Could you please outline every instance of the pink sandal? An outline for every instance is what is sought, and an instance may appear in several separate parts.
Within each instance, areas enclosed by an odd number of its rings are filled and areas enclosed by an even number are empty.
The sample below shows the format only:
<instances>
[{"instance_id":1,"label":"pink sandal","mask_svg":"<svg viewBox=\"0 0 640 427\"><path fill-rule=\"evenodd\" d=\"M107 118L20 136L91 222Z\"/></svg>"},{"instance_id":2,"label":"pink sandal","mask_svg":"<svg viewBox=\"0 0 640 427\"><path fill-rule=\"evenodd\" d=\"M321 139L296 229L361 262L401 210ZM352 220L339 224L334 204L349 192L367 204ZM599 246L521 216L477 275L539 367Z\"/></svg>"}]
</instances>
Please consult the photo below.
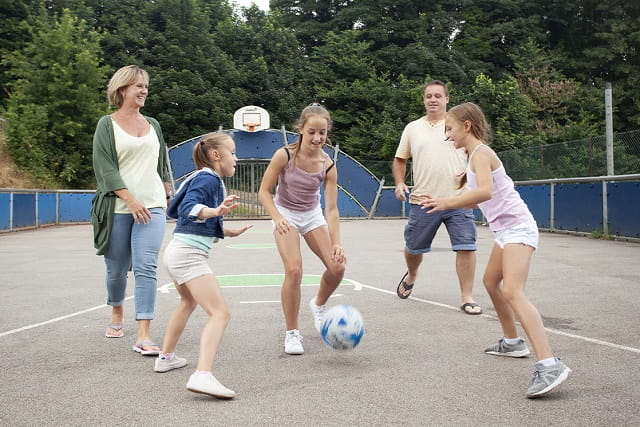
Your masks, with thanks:
<instances>
[{"instance_id":1,"label":"pink sandal","mask_svg":"<svg viewBox=\"0 0 640 427\"><path fill-rule=\"evenodd\" d=\"M120 338L124 336L123 324L117 324L111 323L107 325L107 329L104 335L108 338ZM112 330L116 332L109 331Z\"/></svg>"},{"instance_id":2,"label":"pink sandal","mask_svg":"<svg viewBox=\"0 0 640 427\"><path fill-rule=\"evenodd\" d=\"M156 344L150 341L146 340L139 343L133 345L132 349L136 352L146 356L155 356L160 354L160 348Z\"/></svg>"}]
</instances>

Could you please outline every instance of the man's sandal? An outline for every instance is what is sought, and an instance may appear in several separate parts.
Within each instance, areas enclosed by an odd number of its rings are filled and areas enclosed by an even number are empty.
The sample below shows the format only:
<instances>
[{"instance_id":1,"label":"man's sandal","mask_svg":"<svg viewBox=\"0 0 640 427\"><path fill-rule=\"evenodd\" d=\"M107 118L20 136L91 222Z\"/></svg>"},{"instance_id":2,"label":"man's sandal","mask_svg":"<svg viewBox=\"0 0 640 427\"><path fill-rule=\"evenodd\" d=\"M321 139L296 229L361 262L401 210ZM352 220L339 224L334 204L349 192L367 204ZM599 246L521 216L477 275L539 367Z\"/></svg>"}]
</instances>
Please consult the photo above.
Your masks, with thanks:
<instances>
[{"instance_id":1,"label":"man's sandal","mask_svg":"<svg viewBox=\"0 0 640 427\"><path fill-rule=\"evenodd\" d=\"M105 332L105 336L108 338L120 338L124 336L123 324L117 324L111 323L107 325L107 328Z\"/></svg>"},{"instance_id":2,"label":"man's sandal","mask_svg":"<svg viewBox=\"0 0 640 427\"><path fill-rule=\"evenodd\" d=\"M402 299L406 299L411 295L414 284L407 284L404 279L408 276L408 271L402 278L399 283L397 289L397 293L398 297ZM401 292L401 286L403 290Z\"/></svg>"},{"instance_id":3,"label":"man's sandal","mask_svg":"<svg viewBox=\"0 0 640 427\"><path fill-rule=\"evenodd\" d=\"M477 315L482 314L482 310L478 304L474 302L469 303L469 302L460 306L460 309L464 312L469 315ZM476 308L480 308L480 310L478 311L472 311Z\"/></svg>"}]
</instances>

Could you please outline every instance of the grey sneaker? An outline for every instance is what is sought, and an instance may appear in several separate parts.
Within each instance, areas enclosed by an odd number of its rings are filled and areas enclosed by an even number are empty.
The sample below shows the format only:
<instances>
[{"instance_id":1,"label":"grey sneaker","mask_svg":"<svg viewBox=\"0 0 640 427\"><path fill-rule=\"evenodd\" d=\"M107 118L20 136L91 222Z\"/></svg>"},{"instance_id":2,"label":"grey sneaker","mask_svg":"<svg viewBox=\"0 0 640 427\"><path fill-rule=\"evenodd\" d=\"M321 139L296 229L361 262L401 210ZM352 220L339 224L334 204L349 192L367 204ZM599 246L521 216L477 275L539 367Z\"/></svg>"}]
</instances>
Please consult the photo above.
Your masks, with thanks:
<instances>
[{"instance_id":1,"label":"grey sneaker","mask_svg":"<svg viewBox=\"0 0 640 427\"><path fill-rule=\"evenodd\" d=\"M284 352L290 355L300 355L304 353L304 349L302 344L303 338L298 329L294 329L286 332L285 337Z\"/></svg>"},{"instance_id":2,"label":"grey sneaker","mask_svg":"<svg viewBox=\"0 0 640 427\"><path fill-rule=\"evenodd\" d=\"M519 342L516 344L507 344L503 339L499 339L498 343L485 349L485 353L495 355L501 356L516 357L516 358L529 356L530 352L523 339L519 339Z\"/></svg>"},{"instance_id":3,"label":"grey sneaker","mask_svg":"<svg viewBox=\"0 0 640 427\"><path fill-rule=\"evenodd\" d=\"M320 306L316 305L316 297L312 297L314 298L309 302L309 306L313 316L314 320L314 326L319 333L321 331L325 313L328 309L326 304Z\"/></svg>"},{"instance_id":4,"label":"grey sneaker","mask_svg":"<svg viewBox=\"0 0 640 427\"><path fill-rule=\"evenodd\" d=\"M527 398L535 398L543 395L555 388L567 379L572 370L566 366L563 362L556 358L556 364L547 368L539 362L534 365L534 371L532 380L526 394Z\"/></svg>"},{"instance_id":5,"label":"grey sneaker","mask_svg":"<svg viewBox=\"0 0 640 427\"><path fill-rule=\"evenodd\" d=\"M160 373L167 372L174 369L182 368L187 365L187 360L174 355L174 356L171 360L167 360L162 357L158 357L155 362L154 371Z\"/></svg>"}]
</instances>

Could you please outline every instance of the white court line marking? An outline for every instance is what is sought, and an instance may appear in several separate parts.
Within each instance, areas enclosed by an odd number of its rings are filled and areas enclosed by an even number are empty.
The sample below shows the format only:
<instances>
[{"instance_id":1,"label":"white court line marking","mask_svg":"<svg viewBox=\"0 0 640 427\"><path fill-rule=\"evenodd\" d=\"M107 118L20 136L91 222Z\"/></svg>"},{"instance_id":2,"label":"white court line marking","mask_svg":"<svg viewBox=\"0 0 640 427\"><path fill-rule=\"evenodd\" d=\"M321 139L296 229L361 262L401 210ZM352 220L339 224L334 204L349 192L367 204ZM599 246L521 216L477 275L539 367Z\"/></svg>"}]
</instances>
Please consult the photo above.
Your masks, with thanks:
<instances>
[{"instance_id":1,"label":"white court line marking","mask_svg":"<svg viewBox=\"0 0 640 427\"><path fill-rule=\"evenodd\" d=\"M575 334L568 333L551 328L545 327L545 330L550 333L600 345L640 354L640 349L608 342ZM50 324L83 314L107 307L109 306L105 304L97 306L45 321L0 333L0 338L6 336L38 327ZM411 296L408 299L456 311L460 308L449 305L416 297ZM359 290L365 288L395 296L396 292L359 283L351 280L354 285L354 290ZM158 289L163 293L168 293L168 287L173 283L169 283ZM497 320L496 316L484 313L477 316ZM245 287L262 287L264 286L233 286L225 288L231 289ZM125 301L133 299L133 296L125 298ZM302 285L305 286L319 286L317 285ZM270 284L264 287L272 287Z\"/></svg>"},{"instance_id":2,"label":"white court line marking","mask_svg":"<svg viewBox=\"0 0 640 427\"><path fill-rule=\"evenodd\" d=\"M600 340L579 335L568 333L556 329L544 327L546 331L553 334L576 339L596 344L640 354L640 349L621 345ZM408 299L456 311L459 311L459 308L450 305L411 296ZM374 287L369 285L361 285L365 288L396 296L396 292ZM497 320L499 319L495 316L484 313L476 316Z\"/></svg>"},{"instance_id":3,"label":"white court line marking","mask_svg":"<svg viewBox=\"0 0 640 427\"><path fill-rule=\"evenodd\" d=\"M109 306L106 304L102 304L104 305L97 306L66 315L38 323L26 326L12 330L0 333L0 337L9 335L42 326L53 323L73 317L93 311L104 308ZM125 298L125 301L135 298L132 296Z\"/></svg>"}]
</instances>

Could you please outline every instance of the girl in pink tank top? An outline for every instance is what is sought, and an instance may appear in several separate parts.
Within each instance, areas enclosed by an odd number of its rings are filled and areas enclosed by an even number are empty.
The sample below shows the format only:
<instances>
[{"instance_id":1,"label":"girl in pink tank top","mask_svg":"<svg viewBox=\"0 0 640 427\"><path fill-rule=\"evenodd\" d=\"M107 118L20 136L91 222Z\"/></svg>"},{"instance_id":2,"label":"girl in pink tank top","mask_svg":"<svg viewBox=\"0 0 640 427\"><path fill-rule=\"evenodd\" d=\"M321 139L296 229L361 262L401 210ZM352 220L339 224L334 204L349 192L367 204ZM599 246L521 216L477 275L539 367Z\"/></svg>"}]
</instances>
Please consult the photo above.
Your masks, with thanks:
<instances>
[{"instance_id":1,"label":"girl in pink tank top","mask_svg":"<svg viewBox=\"0 0 640 427\"><path fill-rule=\"evenodd\" d=\"M528 208L515 189L513 182L506 173L502 164L495 152L484 143L488 140L489 126L481 109L473 103L464 103L453 108L447 113L445 127L447 135L456 148L464 148L470 153L466 176L471 190L460 196L442 199L427 198L422 204L424 209L428 209L432 212L449 209L479 206L489 223L489 227L494 233L496 240L486 268L483 280L498 315L504 336L497 343L485 349L486 354L514 357L526 357L530 352L525 342L519 335L515 320L517 316L527 335L537 358L532 379L525 395L529 398L539 397L549 392L567 379L571 371L562 361L554 356L548 341L541 316L536 308L524 294L524 290L532 255L538 243L538 233L537 226Z\"/></svg>"},{"instance_id":2,"label":"girl in pink tank top","mask_svg":"<svg viewBox=\"0 0 640 427\"><path fill-rule=\"evenodd\" d=\"M331 124L330 116L327 110L319 104L311 104L304 109L297 124L300 135L298 142L282 148L275 152L264 174L258 195L260 201L272 219L275 239L284 267L285 275L281 291L281 297L286 327L284 345L285 353L295 355L303 354L302 336L298 320L301 299L302 259L299 240L301 234L308 246L320 259L326 268L321 278L319 290L309 304L316 330L320 331L328 299L338 286L344 275L346 259L340 240L339 215L337 204L337 172L333 162L323 150L324 144L329 142L328 135ZM324 216L320 204L320 187L324 183ZM278 183L275 200L271 192Z\"/></svg>"}]
</instances>

